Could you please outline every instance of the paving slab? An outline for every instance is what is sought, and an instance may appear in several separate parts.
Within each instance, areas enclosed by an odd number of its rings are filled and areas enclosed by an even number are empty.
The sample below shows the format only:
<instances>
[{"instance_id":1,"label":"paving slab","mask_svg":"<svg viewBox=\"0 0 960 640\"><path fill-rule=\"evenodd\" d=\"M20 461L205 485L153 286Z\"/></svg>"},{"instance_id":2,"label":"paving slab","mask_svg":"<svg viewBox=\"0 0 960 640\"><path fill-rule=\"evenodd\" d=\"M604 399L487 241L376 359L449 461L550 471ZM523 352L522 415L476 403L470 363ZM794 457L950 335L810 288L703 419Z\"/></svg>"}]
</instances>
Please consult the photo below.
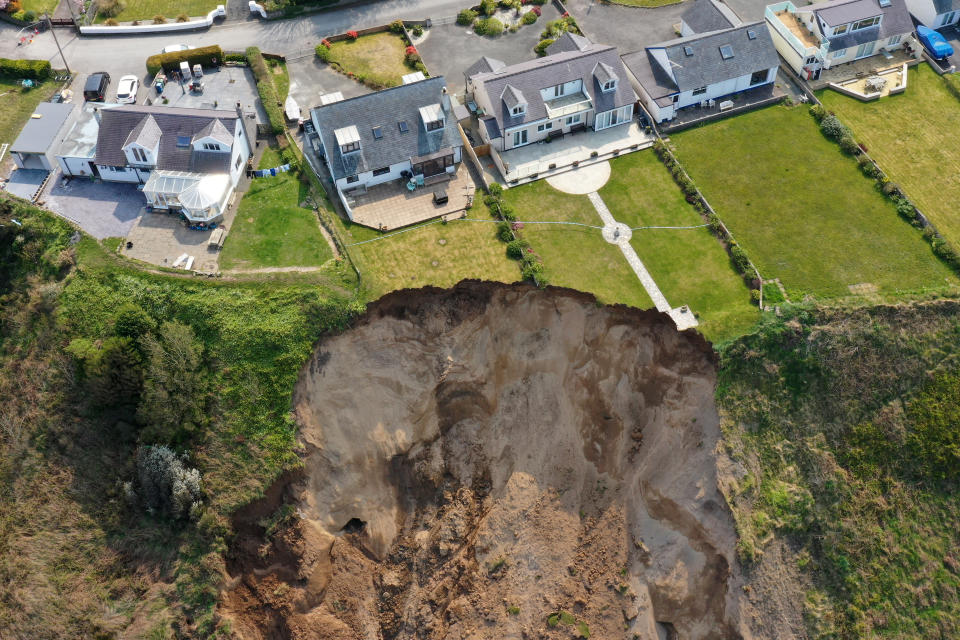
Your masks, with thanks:
<instances>
[{"instance_id":1,"label":"paving slab","mask_svg":"<svg viewBox=\"0 0 960 640\"><path fill-rule=\"evenodd\" d=\"M672 25L680 23L680 18L689 6L686 2L655 8L646 8L632 7L603 2L599 0L567 0L565 4L568 10L577 21L584 34L595 42L617 46L621 55L640 50L645 46L672 39L677 37Z\"/></svg>"},{"instance_id":2,"label":"paving slab","mask_svg":"<svg viewBox=\"0 0 960 640\"><path fill-rule=\"evenodd\" d=\"M44 180L50 172L45 170L29 169L17 169L11 173L9 178L5 185L6 191L25 200L32 201Z\"/></svg>"},{"instance_id":3,"label":"paving slab","mask_svg":"<svg viewBox=\"0 0 960 640\"><path fill-rule=\"evenodd\" d=\"M81 228L92 236L101 239L109 237L123 237L127 235L145 205L145 199L134 184L103 182L95 182L87 178L74 178L66 181L58 175L51 180L50 185L42 198L45 207L57 214L78 224Z\"/></svg>"},{"instance_id":4,"label":"paving slab","mask_svg":"<svg viewBox=\"0 0 960 640\"><path fill-rule=\"evenodd\" d=\"M577 195L586 195L597 191L604 186L609 179L611 172L611 167L609 161L605 161L585 166L563 173L551 176L546 179L550 186L562 192Z\"/></svg>"}]
</instances>

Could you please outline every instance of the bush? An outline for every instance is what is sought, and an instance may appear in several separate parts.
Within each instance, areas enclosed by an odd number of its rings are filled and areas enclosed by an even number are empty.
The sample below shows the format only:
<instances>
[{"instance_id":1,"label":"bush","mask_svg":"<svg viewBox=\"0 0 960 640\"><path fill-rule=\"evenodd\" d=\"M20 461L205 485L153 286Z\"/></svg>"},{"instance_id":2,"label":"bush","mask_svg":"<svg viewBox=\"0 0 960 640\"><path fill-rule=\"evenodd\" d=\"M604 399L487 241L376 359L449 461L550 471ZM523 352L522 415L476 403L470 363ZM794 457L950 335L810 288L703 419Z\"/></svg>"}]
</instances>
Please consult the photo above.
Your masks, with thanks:
<instances>
[{"instance_id":1,"label":"bush","mask_svg":"<svg viewBox=\"0 0 960 640\"><path fill-rule=\"evenodd\" d=\"M324 62L329 62L331 58L331 53L330 49L322 44L316 45L315 51L317 58Z\"/></svg>"},{"instance_id":2,"label":"bush","mask_svg":"<svg viewBox=\"0 0 960 640\"><path fill-rule=\"evenodd\" d=\"M742 274L747 274L750 269L749 259L746 254L740 246L736 244L732 244L730 251L731 259L737 271Z\"/></svg>"},{"instance_id":3,"label":"bush","mask_svg":"<svg viewBox=\"0 0 960 640\"><path fill-rule=\"evenodd\" d=\"M215 66L224 60L224 54L222 48L217 44L193 49L154 55L147 58L146 63L148 74L152 76L162 69L168 71L178 71L180 62L187 61L191 66L198 63L205 67Z\"/></svg>"},{"instance_id":4,"label":"bush","mask_svg":"<svg viewBox=\"0 0 960 640\"><path fill-rule=\"evenodd\" d=\"M244 54L234 53L229 53L224 55L224 61L229 62L241 63L246 64L247 62L246 56Z\"/></svg>"},{"instance_id":5,"label":"bush","mask_svg":"<svg viewBox=\"0 0 960 640\"><path fill-rule=\"evenodd\" d=\"M498 36L502 34L505 28L502 22L495 18L485 18L487 19L478 20L474 25L474 31L479 35L494 36Z\"/></svg>"},{"instance_id":6,"label":"bush","mask_svg":"<svg viewBox=\"0 0 960 640\"><path fill-rule=\"evenodd\" d=\"M8 14L15 14L21 11L22 8L20 0L9 0L6 5L4 9Z\"/></svg>"},{"instance_id":7,"label":"bush","mask_svg":"<svg viewBox=\"0 0 960 640\"><path fill-rule=\"evenodd\" d=\"M0 58L0 75L16 78L22 78L38 80L43 80L49 77L51 73L51 65L49 61L45 60L16 60Z\"/></svg>"},{"instance_id":8,"label":"bush","mask_svg":"<svg viewBox=\"0 0 960 640\"><path fill-rule=\"evenodd\" d=\"M524 260L522 268L522 276L524 279L531 280L535 282L542 287L548 284L543 265L539 262L532 258L529 258Z\"/></svg>"},{"instance_id":9,"label":"bush","mask_svg":"<svg viewBox=\"0 0 960 640\"><path fill-rule=\"evenodd\" d=\"M350 40L357 40L359 36L359 33L355 30L350 30L346 32L346 34Z\"/></svg>"},{"instance_id":10,"label":"bush","mask_svg":"<svg viewBox=\"0 0 960 640\"><path fill-rule=\"evenodd\" d=\"M535 46L534 50L537 55L541 57L546 55L546 51L549 46L553 44L554 40L547 38L548 39L543 39Z\"/></svg>"},{"instance_id":11,"label":"bush","mask_svg":"<svg viewBox=\"0 0 960 640\"><path fill-rule=\"evenodd\" d=\"M403 21L398 19L390 23L390 31L396 34L404 34L404 25Z\"/></svg>"},{"instance_id":12,"label":"bush","mask_svg":"<svg viewBox=\"0 0 960 640\"><path fill-rule=\"evenodd\" d=\"M883 194L889 197L900 196L901 192L900 188L898 184L893 182L887 182L880 188Z\"/></svg>"},{"instance_id":13,"label":"bush","mask_svg":"<svg viewBox=\"0 0 960 640\"><path fill-rule=\"evenodd\" d=\"M492 16L496 12L497 8L497 4L496 0L483 0L480 4L480 11L483 15L488 16Z\"/></svg>"},{"instance_id":14,"label":"bush","mask_svg":"<svg viewBox=\"0 0 960 640\"><path fill-rule=\"evenodd\" d=\"M115 316L114 321L114 334L119 337L129 338L133 340L138 340L155 329L156 325L152 317L148 314L140 307L132 303L128 303L120 307Z\"/></svg>"},{"instance_id":15,"label":"bush","mask_svg":"<svg viewBox=\"0 0 960 640\"><path fill-rule=\"evenodd\" d=\"M896 201L896 208L899 215L909 221L916 218L916 212L914 207L910 201L904 198L901 198Z\"/></svg>"},{"instance_id":16,"label":"bush","mask_svg":"<svg viewBox=\"0 0 960 640\"><path fill-rule=\"evenodd\" d=\"M809 112L819 124L826 117L827 113L826 109L822 105L818 104L814 104L809 107Z\"/></svg>"},{"instance_id":17,"label":"bush","mask_svg":"<svg viewBox=\"0 0 960 640\"><path fill-rule=\"evenodd\" d=\"M279 98L272 74L268 68L261 52L258 47L249 47L246 51L247 59L256 80L258 92L263 106L266 112L274 134L281 134L285 128L284 117L279 105Z\"/></svg>"},{"instance_id":18,"label":"bush","mask_svg":"<svg viewBox=\"0 0 960 640\"><path fill-rule=\"evenodd\" d=\"M847 136L852 136L848 128L833 114L828 114L820 121L820 128L824 135L830 138L838 141Z\"/></svg>"},{"instance_id":19,"label":"bush","mask_svg":"<svg viewBox=\"0 0 960 640\"><path fill-rule=\"evenodd\" d=\"M530 13L532 13L538 17L542 16L542 11L539 7L535 6L531 9Z\"/></svg>"},{"instance_id":20,"label":"bush","mask_svg":"<svg viewBox=\"0 0 960 640\"><path fill-rule=\"evenodd\" d=\"M100 0L97 5L98 13L106 18L113 18L120 14L126 7L126 3L125 0Z\"/></svg>"},{"instance_id":21,"label":"bush","mask_svg":"<svg viewBox=\"0 0 960 640\"><path fill-rule=\"evenodd\" d=\"M176 18L177 23L181 23L188 22L190 18L189 17L186 13L180 13Z\"/></svg>"},{"instance_id":22,"label":"bush","mask_svg":"<svg viewBox=\"0 0 960 640\"><path fill-rule=\"evenodd\" d=\"M853 137L850 135L845 135L839 139L839 146L843 152L849 155L855 155L859 153L860 149Z\"/></svg>"},{"instance_id":23,"label":"bush","mask_svg":"<svg viewBox=\"0 0 960 640\"><path fill-rule=\"evenodd\" d=\"M514 240L513 232L510 224L506 222L499 222L496 227L497 229L497 237L501 242L508 243Z\"/></svg>"},{"instance_id":24,"label":"bush","mask_svg":"<svg viewBox=\"0 0 960 640\"><path fill-rule=\"evenodd\" d=\"M414 37L419 37L423 35L424 31L423 27L419 25L415 25L412 30L412 35L413 33Z\"/></svg>"},{"instance_id":25,"label":"bush","mask_svg":"<svg viewBox=\"0 0 960 640\"><path fill-rule=\"evenodd\" d=\"M119 22L115 19L113 18L109 18L104 22L105 26L118 26Z\"/></svg>"},{"instance_id":26,"label":"bush","mask_svg":"<svg viewBox=\"0 0 960 640\"><path fill-rule=\"evenodd\" d=\"M506 248L506 254L508 258L515 260L519 260L523 258L525 250L529 247L529 243L524 240L517 239L509 241Z\"/></svg>"},{"instance_id":27,"label":"bush","mask_svg":"<svg viewBox=\"0 0 960 640\"><path fill-rule=\"evenodd\" d=\"M525 25L529 25L535 23L537 19L537 14L532 10L525 13L520 21Z\"/></svg>"},{"instance_id":28,"label":"bush","mask_svg":"<svg viewBox=\"0 0 960 640\"><path fill-rule=\"evenodd\" d=\"M203 495L199 471L185 466L182 459L166 446L142 446L137 453L137 471L138 489L136 494L148 513L166 515L176 519L188 518L192 513L199 515Z\"/></svg>"},{"instance_id":29,"label":"bush","mask_svg":"<svg viewBox=\"0 0 960 640\"><path fill-rule=\"evenodd\" d=\"M460 11L457 17L457 24L464 26L472 25L474 21L478 16L477 12L469 9L465 9Z\"/></svg>"},{"instance_id":30,"label":"bush","mask_svg":"<svg viewBox=\"0 0 960 640\"><path fill-rule=\"evenodd\" d=\"M136 404L141 392L143 377L142 361L131 339L126 337L112 337L101 341L93 341L83 338L76 338L69 343L66 350L74 359L77 366L78 378L84 382L87 392L96 405L105 407Z\"/></svg>"},{"instance_id":31,"label":"bush","mask_svg":"<svg viewBox=\"0 0 960 640\"><path fill-rule=\"evenodd\" d=\"M162 15L158 14L153 17L153 24L165 24L167 21L165 17Z\"/></svg>"}]
</instances>

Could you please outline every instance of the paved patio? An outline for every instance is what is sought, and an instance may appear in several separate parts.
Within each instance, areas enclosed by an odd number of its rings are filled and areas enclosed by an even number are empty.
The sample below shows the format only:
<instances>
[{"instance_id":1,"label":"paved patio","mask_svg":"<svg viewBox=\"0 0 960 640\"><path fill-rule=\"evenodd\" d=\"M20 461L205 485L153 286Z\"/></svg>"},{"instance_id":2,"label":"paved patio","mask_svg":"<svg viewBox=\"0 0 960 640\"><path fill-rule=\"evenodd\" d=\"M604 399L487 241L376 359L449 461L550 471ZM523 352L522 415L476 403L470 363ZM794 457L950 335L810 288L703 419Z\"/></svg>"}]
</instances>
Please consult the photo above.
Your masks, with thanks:
<instances>
[{"instance_id":1,"label":"paved patio","mask_svg":"<svg viewBox=\"0 0 960 640\"><path fill-rule=\"evenodd\" d=\"M45 170L29 169L16 169L10 175L9 179L3 186L7 192L28 201L33 201L43 182L50 172Z\"/></svg>"},{"instance_id":2,"label":"paved patio","mask_svg":"<svg viewBox=\"0 0 960 640\"><path fill-rule=\"evenodd\" d=\"M767 85L715 100L714 106L710 107L690 106L679 110L675 119L661 123L658 128L665 133L678 131L701 123L726 117L765 106L780 101L791 94L779 87L777 83ZM732 102L734 107L721 111L720 104L727 101Z\"/></svg>"},{"instance_id":3,"label":"paved patio","mask_svg":"<svg viewBox=\"0 0 960 640\"><path fill-rule=\"evenodd\" d=\"M162 94L158 96L148 84L148 98L154 106L162 106L209 109L233 109L238 101L245 113L257 113L257 122L262 123L267 121L266 115L260 102L252 72L249 68L243 67L223 66L219 68L206 68L201 79L204 85L204 91L198 94L188 91L186 83L180 84L175 79L167 83ZM168 102L164 103L162 98L167 98Z\"/></svg>"},{"instance_id":4,"label":"paved patio","mask_svg":"<svg viewBox=\"0 0 960 640\"><path fill-rule=\"evenodd\" d=\"M77 224L85 231L96 238L123 237L128 234L136 219L142 212L145 202L144 197L135 184L94 181L88 178L75 178L66 180L59 174L52 178L42 198L44 206L59 215Z\"/></svg>"},{"instance_id":5,"label":"paved patio","mask_svg":"<svg viewBox=\"0 0 960 640\"><path fill-rule=\"evenodd\" d=\"M352 211L352 221L365 226L387 230L406 226L442 216L451 216L464 211L472 200L476 189L468 169L460 164L454 179L418 188L411 193L401 181L393 181L370 188L364 195L348 196L348 203ZM434 205L433 194L441 188L445 190L449 199L446 205Z\"/></svg>"},{"instance_id":6,"label":"paved patio","mask_svg":"<svg viewBox=\"0 0 960 640\"><path fill-rule=\"evenodd\" d=\"M878 70L888 69L906 63L910 66L918 64L924 59L915 57L901 49L891 52L890 58L880 54L852 62L838 65L823 71L819 79L808 81L814 91L824 88L831 83L839 83L849 80L870 75L876 75ZM920 45L915 43L914 50L920 52Z\"/></svg>"},{"instance_id":7,"label":"paved patio","mask_svg":"<svg viewBox=\"0 0 960 640\"><path fill-rule=\"evenodd\" d=\"M504 152L498 152L504 167L501 171L504 180L511 186L521 184L560 173L581 166L605 160L615 156L652 146L654 135L644 133L635 121L628 125L613 127L596 132L591 130L566 135L549 143L544 142L531 144Z\"/></svg>"}]
</instances>

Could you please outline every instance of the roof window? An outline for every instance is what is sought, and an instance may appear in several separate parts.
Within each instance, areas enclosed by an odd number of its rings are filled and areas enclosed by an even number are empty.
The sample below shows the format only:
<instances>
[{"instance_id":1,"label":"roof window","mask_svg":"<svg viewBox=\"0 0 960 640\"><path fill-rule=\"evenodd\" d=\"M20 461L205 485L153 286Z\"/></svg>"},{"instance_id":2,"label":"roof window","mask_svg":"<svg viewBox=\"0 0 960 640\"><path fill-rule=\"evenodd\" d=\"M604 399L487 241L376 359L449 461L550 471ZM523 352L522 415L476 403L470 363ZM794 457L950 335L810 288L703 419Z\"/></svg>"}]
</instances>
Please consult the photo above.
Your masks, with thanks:
<instances>
[{"instance_id":1,"label":"roof window","mask_svg":"<svg viewBox=\"0 0 960 640\"><path fill-rule=\"evenodd\" d=\"M188 147L191 145L192 137L190 136L177 136L177 147Z\"/></svg>"},{"instance_id":2,"label":"roof window","mask_svg":"<svg viewBox=\"0 0 960 640\"><path fill-rule=\"evenodd\" d=\"M693 56L694 52L693 48L689 46L684 46L684 52L686 56Z\"/></svg>"},{"instance_id":3,"label":"roof window","mask_svg":"<svg viewBox=\"0 0 960 640\"><path fill-rule=\"evenodd\" d=\"M719 48L721 55L723 59L730 59L734 57L734 53L731 45L724 45Z\"/></svg>"},{"instance_id":4,"label":"roof window","mask_svg":"<svg viewBox=\"0 0 960 640\"><path fill-rule=\"evenodd\" d=\"M383 135L382 128L379 126L372 128L372 133L375 140L379 140L383 138Z\"/></svg>"},{"instance_id":5,"label":"roof window","mask_svg":"<svg viewBox=\"0 0 960 640\"><path fill-rule=\"evenodd\" d=\"M401 133L405 133L409 131L409 129L406 121L399 121L398 124L398 128Z\"/></svg>"},{"instance_id":6,"label":"roof window","mask_svg":"<svg viewBox=\"0 0 960 640\"><path fill-rule=\"evenodd\" d=\"M752 30L747 30L747 35L749 40L753 40L756 39L757 35L756 31Z\"/></svg>"}]
</instances>

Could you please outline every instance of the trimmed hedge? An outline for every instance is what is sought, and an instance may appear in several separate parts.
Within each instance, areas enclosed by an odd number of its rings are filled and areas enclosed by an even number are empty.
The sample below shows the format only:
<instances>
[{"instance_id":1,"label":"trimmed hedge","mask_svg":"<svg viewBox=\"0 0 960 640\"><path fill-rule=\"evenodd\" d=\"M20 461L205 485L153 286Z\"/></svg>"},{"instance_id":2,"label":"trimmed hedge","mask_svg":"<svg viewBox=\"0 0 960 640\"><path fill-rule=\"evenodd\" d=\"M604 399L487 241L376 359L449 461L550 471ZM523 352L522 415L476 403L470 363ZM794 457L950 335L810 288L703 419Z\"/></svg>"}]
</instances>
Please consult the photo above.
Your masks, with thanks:
<instances>
[{"instance_id":1,"label":"trimmed hedge","mask_svg":"<svg viewBox=\"0 0 960 640\"><path fill-rule=\"evenodd\" d=\"M216 66L224 62L225 56L222 48L217 44L188 50L154 55L147 58L146 63L148 74L153 76L162 69L166 71L178 71L181 62L186 60L191 67L198 63L206 67Z\"/></svg>"},{"instance_id":2,"label":"trimmed hedge","mask_svg":"<svg viewBox=\"0 0 960 640\"><path fill-rule=\"evenodd\" d=\"M37 80L44 80L51 76L51 65L49 61L45 60L16 60L0 58L0 75L18 78L23 78Z\"/></svg>"},{"instance_id":3,"label":"trimmed hedge","mask_svg":"<svg viewBox=\"0 0 960 640\"><path fill-rule=\"evenodd\" d=\"M255 77L259 95L274 134L279 136L285 129L285 122L281 108L278 93L274 81L273 75L267 65L262 53L258 47L248 47L246 51L247 61Z\"/></svg>"}]
</instances>

